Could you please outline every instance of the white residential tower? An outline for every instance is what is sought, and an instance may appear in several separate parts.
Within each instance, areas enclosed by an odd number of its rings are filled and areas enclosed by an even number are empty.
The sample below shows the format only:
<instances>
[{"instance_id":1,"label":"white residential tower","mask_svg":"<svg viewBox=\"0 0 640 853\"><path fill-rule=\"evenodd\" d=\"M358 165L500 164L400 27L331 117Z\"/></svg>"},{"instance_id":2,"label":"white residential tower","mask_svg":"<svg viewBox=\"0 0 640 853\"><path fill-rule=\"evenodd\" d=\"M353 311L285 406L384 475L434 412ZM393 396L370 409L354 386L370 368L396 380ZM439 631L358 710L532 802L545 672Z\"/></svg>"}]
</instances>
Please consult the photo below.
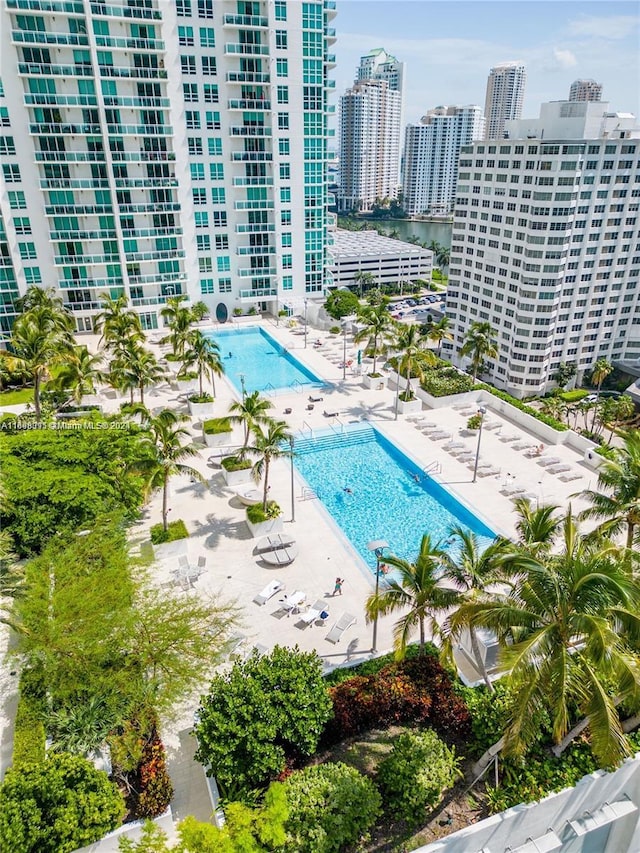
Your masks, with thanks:
<instances>
[{"instance_id":1,"label":"white residential tower","mask_svg":"<svg viewBox=\"0 0 640 853\"><path fill-rule=\"evenodd\" d=\"M501 139L504 135L504 121L519 119L522 114L526 76L526 70L524 65L518 62L506 62L491 68L487 82L485 106L485 139Z\"/></svg>"}]
</instances>

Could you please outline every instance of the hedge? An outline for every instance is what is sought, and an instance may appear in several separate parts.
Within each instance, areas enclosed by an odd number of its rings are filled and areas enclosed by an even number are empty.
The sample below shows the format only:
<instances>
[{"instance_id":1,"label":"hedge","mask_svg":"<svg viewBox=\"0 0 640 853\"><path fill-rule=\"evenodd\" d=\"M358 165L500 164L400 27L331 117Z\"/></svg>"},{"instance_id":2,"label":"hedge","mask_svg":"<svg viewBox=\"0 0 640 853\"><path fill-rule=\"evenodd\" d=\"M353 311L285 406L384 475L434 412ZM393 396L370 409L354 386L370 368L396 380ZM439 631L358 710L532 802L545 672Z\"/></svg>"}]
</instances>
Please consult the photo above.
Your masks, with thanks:
<instances>
[{"instance_id":1,"label":"hedge","mask_svg":"<svg viewBox=\"0 0 640 853\"><path fill-rule=\"evenodd\" d=\"M434 397L442 397L467 392L473 390L474 384L472 378L465 374L461 373L452 366L445 363L440 363L436 367L428 369L425 373L424 379L421 383L421 389Z\"/></svg>"},{"instance_id":2,"label":"hedge","mask_svg":"<svg viewBox=\"0 0 640 853\"><path fill-rule=\"evenodd\" d=\"M237 456L230 456L222 458L220 465L228 472L248 469L252 467L251 461Z\"/></svg>"},{"instance_id":3,"label":"hedge","mask_svg":"<svg viewBox=\"0 0 640 853\"><path fill-rule=\"evenodd\" d=\"M255 504L247 507L246 514L247 518L253 525L277 518L283 513L280 507L274 500L267 502L267 508L266 513L261 503Z\"/></svg>"},{"instance_id":4,"label":"hedge","mask_svg":"<svg viewBox=\"0 0 640 853\"><path fill-rule=\"evenodd\" d=\"M203 432L208 435L213 435L217 434L228 433L232 431L232 425L230 419L226 416L221 418L216 418L205 420L202 425L203 427Z\"/></svg>"},{"instance_id":5,"label":"hedge","mask_svg":"<svg viewBox=\"0 0 640 853\"><path fill-rule=\"evenodd\" d=\"M169 523L167 531L165 531L162 523L157 524L152 526L150 533L152 543L157 545L187 538L189 535L183 520L179 519Z\"/></svg>"},{"instance_id":6,"label":"hedge","mask_svg":"<svg viewBox=\"0 0 640 853\"><path fill-rule=\"evenodd\" d=\"M45 760L46 746L46 737L44 725L36 702L31 699L21 690L16 714L15 723L12 762L13 768L17 770L27 765L41 763Z\"/></svg>"},{"instance_id":7,"label":"hedge","mask_svg":"<svg viewBox=\"0 0 640 853\"><path fill-rule=\"evenodd\" d=\"M541 422L558 431L566 431L569 429L568 425L540 412L508 394L491 386L481 383L477 383L476 388L483 389L495 396L503 400L521 411L535 418Z\"/></svg>"}]
</instances>

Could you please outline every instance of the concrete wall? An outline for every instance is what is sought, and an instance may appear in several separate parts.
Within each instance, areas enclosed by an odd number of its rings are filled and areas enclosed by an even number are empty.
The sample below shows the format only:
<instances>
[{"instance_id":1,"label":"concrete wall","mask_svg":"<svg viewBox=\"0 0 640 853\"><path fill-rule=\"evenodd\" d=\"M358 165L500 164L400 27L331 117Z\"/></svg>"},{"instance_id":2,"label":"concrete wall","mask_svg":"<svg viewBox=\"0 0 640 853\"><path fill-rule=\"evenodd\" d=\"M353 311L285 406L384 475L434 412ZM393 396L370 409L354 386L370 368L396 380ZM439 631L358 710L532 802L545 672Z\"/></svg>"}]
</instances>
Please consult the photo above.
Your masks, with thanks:
<instances>
[{"instance_id":1,"label":"concrete wall","mask_svg":"<svg viewBox=\"0 0 640 853\"><path fill-rule=\"evenodd\" d=\"M549 796L537 804L520 805L457 832L440 841L418 848L417 853L492 853L550 851L565 853L637 853L640 849L640 755L628 760L614 773L597 772L583 777L576 786Z\"/></svg>"},{"instance_id":2,"label":"concrete wall","mask_svg":"<svg viewBox=\"0 0 640 853\"><path fill-rule=\"evenodd\" d=\"M77 850L76 853L116 853L119 849L119 839L125 837L135 841L141 837L144 821L137 821L122 826L105 836L100 840L90 845L84 847ZM170 840L175 840L177 837L170 806L165 813L152 821L157 825L165 832Z\"/></svg>"}]
</instances>

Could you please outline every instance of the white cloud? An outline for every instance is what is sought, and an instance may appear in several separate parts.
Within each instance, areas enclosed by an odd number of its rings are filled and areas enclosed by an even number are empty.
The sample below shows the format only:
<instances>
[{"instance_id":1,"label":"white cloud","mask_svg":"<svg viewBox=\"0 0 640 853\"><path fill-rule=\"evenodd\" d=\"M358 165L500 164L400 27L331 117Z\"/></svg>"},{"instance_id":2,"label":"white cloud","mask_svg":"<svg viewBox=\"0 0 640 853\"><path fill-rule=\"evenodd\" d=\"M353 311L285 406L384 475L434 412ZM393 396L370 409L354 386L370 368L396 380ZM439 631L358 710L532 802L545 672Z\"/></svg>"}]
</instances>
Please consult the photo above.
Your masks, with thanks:
<instances>
[{"instance_id":1,"label":"white cloud","mask_svg":"<svg viewBox=\"0 0 640 853\"><path fill-rule=\"evenodd\" d=\"M555 48L553 51L553 58L554 66L563 70L577 66L577 59L575 55L572 51Z\"/></svg>"},{"instance_id":2,"label":"white cloud","mask_svg":"<svg viewBox=\"0 0 640 853\"><path fill-rule=\"evenodd\" d=\"M572 35L593 37L614 40L623 39L632 34L638 26L638 17L630 15L608 16L610 17L583 16L569 22L569 30Z\"/></svg>"}]
</instances>

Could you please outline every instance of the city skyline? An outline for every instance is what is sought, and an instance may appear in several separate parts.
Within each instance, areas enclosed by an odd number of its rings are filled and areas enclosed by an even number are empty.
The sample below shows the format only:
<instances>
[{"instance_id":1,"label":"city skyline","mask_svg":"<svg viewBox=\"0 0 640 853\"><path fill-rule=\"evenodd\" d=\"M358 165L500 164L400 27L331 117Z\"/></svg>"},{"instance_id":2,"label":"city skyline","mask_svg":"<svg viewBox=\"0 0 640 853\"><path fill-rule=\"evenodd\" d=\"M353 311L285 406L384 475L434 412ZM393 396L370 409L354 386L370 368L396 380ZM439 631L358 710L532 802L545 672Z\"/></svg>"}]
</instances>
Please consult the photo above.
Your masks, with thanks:
<instances>
[{"instance_id":1,"label":"city skyline","mask_svg":"<svg viewBox=\"0 0 640 853\"><path fill-rule=\"evenodd\" d=\"M535 116L542 101L566 99L571 83L578 78L592 78L603 84L603 100L610 102L612 110L640 113L640 63L637 46L639 20L637 5L629 2L551 2L540 0L507 3L502 0L471 0L427 3L422 0L340 0L335 25L340 36L335 46L337 65L334 73L338 96L353 83L353 73L361 56L373 48L382 47L406 64L403 124L414 122L436 105L484 105L488 69L502 62L521 61L527 66L527 82L522 116Z\"/></svg>"}]
</instances>

